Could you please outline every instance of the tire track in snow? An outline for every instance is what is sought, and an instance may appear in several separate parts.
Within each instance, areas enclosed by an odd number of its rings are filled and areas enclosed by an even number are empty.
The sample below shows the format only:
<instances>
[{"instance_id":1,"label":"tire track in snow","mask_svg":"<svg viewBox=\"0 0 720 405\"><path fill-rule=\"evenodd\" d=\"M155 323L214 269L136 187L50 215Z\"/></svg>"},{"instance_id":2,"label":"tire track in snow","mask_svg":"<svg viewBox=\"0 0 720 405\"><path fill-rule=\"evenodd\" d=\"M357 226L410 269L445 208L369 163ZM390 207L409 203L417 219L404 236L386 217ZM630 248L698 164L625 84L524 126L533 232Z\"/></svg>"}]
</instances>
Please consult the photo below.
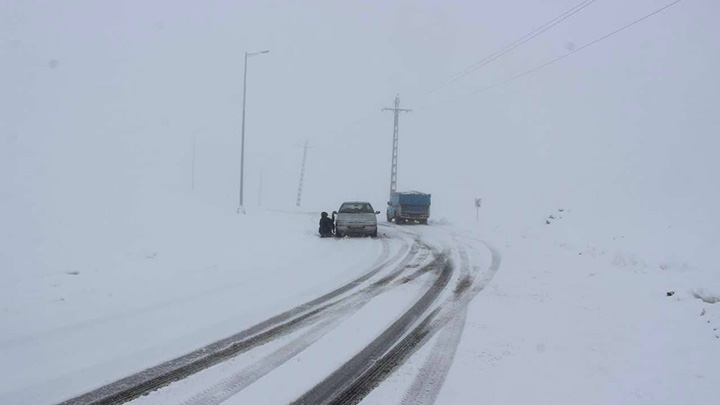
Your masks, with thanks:
<instances>
[{"instance_id":1,"label":"tire track in snow","mask_svg":"<svg viewBox=\"0 0 720 405\"><path fill-rule=\"evenodd\" d=\"M419 373L406 393L401 403L403 405L410 405L433 404L437 398L446 378L455 356L465 325L467 317L467 310L465 307L450 323L439 332L438 340L431 349L431 353L422 366Z\"/></svg>"},{"instance_id":2,"label":"tire track in snow","mask_svg":"<svg viewBox=\"0 0 720 405\"><path fill-rule=\"evenodd\" d=\"M188 303L200 300L208 296L232 290L245 284L244 280L205 290L194 294L165 301L103 317L90 319L26 335L16 337L6 340L0 342L0 350L4 350L38 341L50 339L55 339L61 336L98 326L133 318L138 315L161 310L181 304ZM372 267L377 268L389 255L389 244L384 239L381 253L377 260L373 263Z\"/></svg>"},{"instance_id":3,"label":"tire track in snow","mask_svg":"<svg viewBox=\"0 0 720 405\"><path fill-rule=\"evenodd\" d=\"M461 338L466 319L467 304L490 282L499 267L500 258L496 251L489 271L477 282L473 282L467 250L455 247L454 252L459 258L459 281L452 296L422 320L420 324L389 350L379 360L363 361L360 357L362 352L354 358L359 365L365 364L365 371L359 370L360 376L354 379L343 376L337 382L346 386L335 395L326 395L325 400L309 397L307 393L294 403L312 403L349 404L359 402L386 377L423 346L438 332L438 338L433 348L431 358L427 359L413 385L420 389L411 389L404 399L403 404L432 404L437 397L448 373ZM342 300L343 307L330 310L331 314L321 318L317 326L254 364L247 367L189 399L182 405L212 405L221 403L270 372L314 343L380 293L380 289L391 288L391 281L398 278L407 267L402 262L394 272L373 284L378 290L362 290ZM399 280L403 283L413 279L434 267L432 263ZM374 343L383 342L378 338L363 350L367 352ZM366 295L358 302L351 299L359 295ZM437 287L441 274L432 287ZM339 369L333 375L344 373ZM449 265L448 259L444 259L444 264Z\"/></svg>"},{"instance_id":4,"label":"tire track in snow","mask_svg":"<svg viewBox=\"0 0 720 405\"><path fill-rule=\"evenodd\" d=\"M441 364L426 369L413 384L429 384L423 387L427 392L416 398L427 403L433 403L437 397L451 365L464 328L466 308L474 297L487 286L499 269L501 262L501 254L494 248L483 241L492 254L491 264L483 276L468 283L462 283L466 278L462 277L452 296L448 298L426 316L398 342L390 347L378 358L365 356L366 365L363 371L354 375L343 375L341 368L297 400L292 404L324 404L341 405L356 404L363 400L368 394L438 333L460 315L463 317L447 332L442 344L449 344L444 350L453 349L445 357L438 360ZM332 385L323 391L319 388L333 379L335 390L330 389ZM461 260L465 266L467 255L459 253ZM382 335L376 341L381 340ZM356 358L362 355L362 351ZM414 402L403 402L409 404Z\"/></svg>"},{"instance_id":5,"label":"tire track in snow","mask_svg":"<svg viewBox=\"0 0 720 405\"><path fill-rule=\"evenodd\" d=\"M453 362L467 320L467 305L459 311L446 326L442 327L436 342L430 350L430 354L421 367L419 372L412 384L403 397L402 405L418 405L433 404L437 398ZM455 294L461 294L463 290L471 285L470 262L466 249L462 248L457 251L461 262L461 275L460 280L455 290ZM457 238L452 239L457 245Z\"/></svg>"},{"instance_id":6,"label":"tire track in snow","mask_svg":"<svg viewBox=\"0 0 720 405\"><path fill-rule=\"evenodd\" d=\"M432 323L441 312L442 303L428 315L412 330L359 377L333 398L329 398L326 403L335 405L354 404L358 403L418 350L430 337ZM466 283L470 276L469 271L470 267L467 252L463 249L458 249L456 240L451 251L459 260L460 264L458 271L458 282L453 295L454 298L468 287L463 287ZM450 331L447 335L450 341L446 345L450 347L455 340L459 341L462 334L462 328ZM447 369L452 362L452 358L438 357L440 361L447 362ZM448 257L446 265L450 268L454 267ZM442 365L433 365L438 371L442 372ZM461 325L464 326L464 319Z\"/></svg>"},{"instance_id":7,"label":"tire track in snow","mask_svg":"<svg viewBox=\"0 0 720 405\"><path fill-rule=\"evenodd\" d=\"M318 320L319 324L315 326L310 326L311 330L307 332L256 362L235 373L183 402L183 405L211 405L220 403L243 390L260 378L286 362L327 334L377 296L394 288L392 281L396 280L409 268L408 264L416 255L407 257L397 265L393 272L362 290L335 303L337 309L332 310L330 314ZM439 265L439 259L436 258L417 271L431 271ZM422 245L423 249L430 251L428 247Z\"/></svg>"},{"instance_id":8,"label":"tire track in snow","mask_svg":"<svg viewBox=\"0 0 720 405\"><path fill-rule=\"evenodd\" d=\"M406 238L401 239L402 246L397 253L388 259L390 252L389 241L382 239L382 252L370 271L350 282L326 294L259 323L236 334L169 361L127 377L76 397L64 401L59 405L80 405L90 404L97 405L114 404L126 402L207 368L220 362L298 329L314 316L334 304L324 305L328 302L352 290L360 287L363 283L402 258L403 262L417 255L419 247Z\"/></svg>"},{"instance_id":9,"label":"tire track in snow","mask_svg":"<svg viewBox=\"0 0 720 405\"><path fill-rule=\"evenodd\" d=\"M328 377L291 404L340 404L355 403L361 399L374 387L374 383L379 380L375 374L383 372L386 367L394 364L393 348L411 347L407 337L398 345L395 344L419 319L445 289L449 282L454 270L448 258L444 255L439 255L438 259L442 259L441 269L434 283L412 307L402 315L389 327L368 345ZM386 354L390 349L390 355ZM433 311L430 316L436 313Z\"/></svg>"},{"instance_id":10,"label":"tire track in snow","mask_svg":"<svg viewBox=\"0 0 720 405\"><path fill-rule=\"evenodd\" d=\"M189 399L182 402L181 405L204 405L219 404L236 394L301 352L337 326L340 322L340 318L329 318L320 322L316 327L312 327L293 342L285 345L257 362L250 365L197 394Z\"/></svg>"},{"instance_id":11,"label":"tire track in snow","mask_svg":"<svg viewBox=\"0 0 720 405\"><path fill-rule=\"evenodd\" d=\"M444 314L439 317L436 324L431 326L431 330L418 345L417 350L423 346L439 331L440 335L431 350L431 354L422 365L418 374L404 396L401 405L429 405L435 402L443 385L453 361L463 333L467 317L467 309L470 303L492 280L499 269L502 257L498 250L487 243L481 242L491 251L492 259L487 272L476 282L470 282L468 291L456 297L456 300L446 303ZM462 250L461 258L464 266L470 267L469 260L466 250Z\"/></svg>"}]
</instances>

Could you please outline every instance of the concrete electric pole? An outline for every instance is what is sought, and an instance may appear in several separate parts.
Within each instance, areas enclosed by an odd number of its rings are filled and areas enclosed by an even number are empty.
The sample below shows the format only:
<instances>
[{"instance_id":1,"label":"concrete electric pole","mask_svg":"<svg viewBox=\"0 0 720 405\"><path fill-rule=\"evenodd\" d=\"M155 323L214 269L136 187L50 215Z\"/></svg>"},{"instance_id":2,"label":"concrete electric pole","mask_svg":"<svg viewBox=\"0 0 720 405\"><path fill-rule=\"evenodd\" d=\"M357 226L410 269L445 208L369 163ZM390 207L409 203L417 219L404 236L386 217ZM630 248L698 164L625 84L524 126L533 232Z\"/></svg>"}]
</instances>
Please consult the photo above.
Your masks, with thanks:
<instances>
[{"instance_id":1,"label":"concrete electric pole","mask_svg":"<svg viewBox=\"0 0 720 405\"><path fill-rule=\"evenodd\" d=\"M195 187L195 177L196 155L196 134L193 134L192 141L192 163L191 184L191 190L194 191Z\"/></svg>"},{"instance_id":2,"label":"concrete electric pole","mask_svg":"<svg viewBox=\"0 0 720 405\"><path fill-rule=\"evenodd\" d=\"M303 156L299 182L296 204L297 207L300 207L301 204L304 175L308 146L308 142L306 139L304 146Z\"/></svg>"},{"instance_id":3,"label":"concrete electric pole","mask_svg":"<svg viewBox=\"0 0 720 405\"><path fill-rule=\"evenodd\" d=\"M263 170L261 170L260 173L258 191L258 207L261 207L262 205L263 182Z\"/></svg>"},{"instance_id":4,"label":"concrete electric pole","mask_svg":"<svg viewBox=\"0 0 720 405\"><path fill-rule=\"evenodd\" d=\"M390 185L390 194L396 191L397 183L397 170L398 148L398 134L399 114L402 112L410 112L410 109L403 109L399 108L400 104L399 94L396 95L394 108L383 108L382 111L394 111L393 145L392 156L391 172Z\"/></svg>"}]
</instances>

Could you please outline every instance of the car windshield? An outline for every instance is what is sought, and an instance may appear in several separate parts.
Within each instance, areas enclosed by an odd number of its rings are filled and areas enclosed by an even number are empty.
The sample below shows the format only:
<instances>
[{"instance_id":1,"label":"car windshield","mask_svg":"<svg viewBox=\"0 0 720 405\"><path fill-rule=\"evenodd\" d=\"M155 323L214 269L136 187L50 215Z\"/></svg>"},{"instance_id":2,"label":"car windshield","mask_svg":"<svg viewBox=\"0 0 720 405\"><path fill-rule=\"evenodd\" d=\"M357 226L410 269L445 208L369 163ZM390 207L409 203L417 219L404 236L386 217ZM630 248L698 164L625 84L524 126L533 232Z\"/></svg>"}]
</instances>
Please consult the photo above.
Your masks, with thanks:
<instances>
[{"instance_id":1,"label":"car windshield","mask_svg":"<svg viewBox=\"0 0 720 405\"><path fill-rule=\"evenodd\" d=\"M340 208L339 213L374 213L373 207L368 203L343 203Z\"/></svg>"}]
</instances>

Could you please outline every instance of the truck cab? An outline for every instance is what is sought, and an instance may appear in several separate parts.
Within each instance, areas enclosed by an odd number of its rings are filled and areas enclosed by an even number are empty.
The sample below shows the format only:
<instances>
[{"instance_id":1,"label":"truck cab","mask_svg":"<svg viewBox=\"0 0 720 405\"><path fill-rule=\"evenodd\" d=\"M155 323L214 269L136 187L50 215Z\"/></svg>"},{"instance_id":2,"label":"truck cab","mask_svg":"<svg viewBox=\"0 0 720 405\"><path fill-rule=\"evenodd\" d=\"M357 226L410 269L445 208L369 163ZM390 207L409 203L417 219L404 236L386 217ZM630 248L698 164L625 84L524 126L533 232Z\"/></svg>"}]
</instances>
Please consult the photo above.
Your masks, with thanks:
<instances>
[{"instance_id":1,"label":"truck cab","mask_svg":"<svg viewBox=\"0 0 720 405\"><path fill-rule=\"evenodd\" d=\"M427 224L430 215L431 195L416 191L410 191L408 192L395 192L391 193L390 199L387 210L387 221L391 222L394 220L396 224L402 224L409 221L417 222L421 224Z\"/></svg>"}]
</instances>

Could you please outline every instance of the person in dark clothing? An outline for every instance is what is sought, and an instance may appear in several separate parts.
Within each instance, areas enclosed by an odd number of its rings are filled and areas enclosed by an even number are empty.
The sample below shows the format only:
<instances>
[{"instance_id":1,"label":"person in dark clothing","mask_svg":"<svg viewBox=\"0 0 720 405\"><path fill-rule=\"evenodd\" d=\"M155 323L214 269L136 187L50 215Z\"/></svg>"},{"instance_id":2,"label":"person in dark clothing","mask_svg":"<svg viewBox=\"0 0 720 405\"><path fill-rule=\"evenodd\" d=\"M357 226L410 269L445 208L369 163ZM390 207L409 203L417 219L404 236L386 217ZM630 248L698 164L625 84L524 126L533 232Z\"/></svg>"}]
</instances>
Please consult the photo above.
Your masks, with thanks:
<instances>
[{"instance_id":1,"label":"person in dark clothing","mask_svg":"<svg viewBox=\"0 0 720 405\"><path fill-rule=\"evenodd\" d=\"M321 237L328 237L332 236L335 227L333 218L328 217L328 212L321 212L321 218L319 224L319 232Z\"/></svg>"}]
</instances>

